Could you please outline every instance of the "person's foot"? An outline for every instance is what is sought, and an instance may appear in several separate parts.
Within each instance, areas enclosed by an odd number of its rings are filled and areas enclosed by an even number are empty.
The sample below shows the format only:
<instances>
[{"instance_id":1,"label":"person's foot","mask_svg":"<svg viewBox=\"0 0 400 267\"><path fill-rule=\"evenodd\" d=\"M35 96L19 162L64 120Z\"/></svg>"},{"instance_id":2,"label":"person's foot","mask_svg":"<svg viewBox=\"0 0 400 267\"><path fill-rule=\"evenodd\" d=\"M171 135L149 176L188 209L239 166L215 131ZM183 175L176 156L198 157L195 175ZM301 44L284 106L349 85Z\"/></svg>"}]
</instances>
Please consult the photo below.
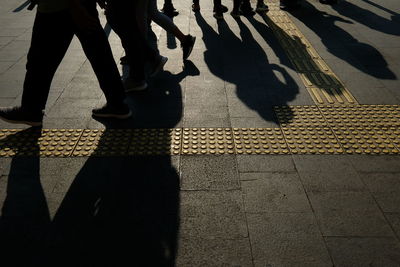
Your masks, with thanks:
<instances>
[{"instance_id":1,"label":"person's foot","mask_svg":"<svg viewBox=\"0 0 400 267\"><path fill-rule=\"evenodd\" d=\"M174 7L173 5L164 5L164 6L161 10L164 14L170 17L173 17L178 15L179 13Z\"/></svg>"},{"instance_id":2,"label":"person's foot","mask_svg":"<svg viewBox=\"0 0 400 267\"><path fill-rule=\"evenodd\" d=\"M237 10L232 10L231 13L230 13L233 18L240 18L240 12Z\"/></svg>"},{"instance_id":3,"label":"person's foot","mask_svg":"<svg viewBox=\"0 0 400 267\"><path fill-rule=\"evenodd\" d=\"M215 17L218 21L219 20L223 19L223 13L221 11L217 11L213 13L214 19Z\"/></svg>"},{"instance_id":4,"label":"person's foot","mask_svg":"<svg viewBox=\"0 0 400 267\"><path fill-rule=\"evenodd\" d=\"M192 10L193 12L197 12L200 11L200 5L198 4L192 4Z\"/></svg>"},{"instance_id":5,"label":"person's foot","mask_svg":"<svg viewBox=\"0 0 400 267\"><path fill-rule=\"evenodd\" d=\"M132 112L126 104L122 103L121 104L113 106L106 104L102 107L100 108L96 108L92 110L92 116L100 118L109 118L122 119L126 119L132 116Z\"/></svg>"},{"instance_id":6,"label":"person's foot","mask_svg":"<svg viewBox=\"0 0 400 267\"><path fill-rule=\"evenodd\" d=\"M337 2L337 0L320 0L319 2L323 4L336 4Z\"/></svg>"},{"instance_id":7,"label":"person's foot","mask_svg":"<svg viewBox=\"0 0 400 267\"><path fill-rule=\"evenodd\" d=\"M241 9L240 12L241 15L246 16L251 16L255 15L255 13L252 8L249 9L247 8L243 9Z\"/></svg>"},{"instance_id":8,"label":"person's foot","mask_svg":"<svg viewBox=\"0 0 400 267\"><path fill-rule=\"evenodd\" d=\"M182 49L183 53L183 60L186 60L188 58L192 51L195 43L196 37L189 35L188 34L185 38L185 39L181 44Z\"/></svg>"},{"instance_id":9,"label":"person's foot","mask_svg":"<svg viewBox=\"0 0 400 267\"><path fill-rule=\"evenodd\" d=\"M263 12L268 11L268 6L263 3L259 4L257 4L256 11L257 12Z\"/></svg>"},{"instance_id":10,"label":"person's foot","mask_svg":"<svg viewBox=\"0 0 400 267\"><path fill-rule=\"evenodd\" d=\"M223 13L229 12L228 11L228 7L227 7L223 5L221 5L221 6L217 8L218 7L214 7L213 10L213 12L217 12L219 11Z\"/></svg>"},{"instance_id":11,"label":"person's foot","mask_svg":"<svg viewBox=\"0 0 400 267\"><path fill-rule=\"evenodd\" d=\"M21 107L8 107L4 108L0 108L0 119L1 119L9 123L20 124L24 124L37 127L42 125L43 117L43 113L42 111L38 112L33 112L25 110Z\"/></svg>"},{"instance_id":12,"label":"person's foot","mask_svg":"<svg viewBox=\"0 0 400 267\"><path fill-rule=\"evenodd\" d=\"M154 67L149 74L149 77L153 77L155 76L161 71L168 60L168 58L163 56L161 56L160 55L159 60L155 65Z\"/></svg>"},{"instance_id":13,"label":"person's foot","mask_svg":"<svg viewBox=\"0 0 400 267\"><path fill-rule=\"evenodd\" d=\"M142 91L147 89L148 87L148 85L145 80L143 80L137 81L129 77L123 80L123 84L125 91L125 92Z\"/></svg>"},{"instance_id":14,"label":"person's foot","mask_svg":"<svg viewBox=\"0 0 400 267\"><path fill-rule=\"evenodd\" d=\"M120 58L120 64L123 65L129 65L128 58L127 56L124 56Z\"/></svg>"}]
</instances>

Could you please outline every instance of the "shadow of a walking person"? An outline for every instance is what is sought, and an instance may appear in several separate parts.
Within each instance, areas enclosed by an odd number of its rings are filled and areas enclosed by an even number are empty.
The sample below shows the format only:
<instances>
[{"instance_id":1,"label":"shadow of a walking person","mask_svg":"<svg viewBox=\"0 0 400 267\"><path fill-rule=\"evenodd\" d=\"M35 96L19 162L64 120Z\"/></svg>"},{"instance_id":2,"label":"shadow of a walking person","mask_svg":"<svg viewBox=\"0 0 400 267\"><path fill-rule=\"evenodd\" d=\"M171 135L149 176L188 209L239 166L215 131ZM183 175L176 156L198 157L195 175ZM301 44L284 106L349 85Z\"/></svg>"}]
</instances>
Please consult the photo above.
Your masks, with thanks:
<instances>
[{"instance_id":1,"label":"shadow of a walking person","mask_svg":"<svg viewBox=\"0 0 400 267\"><path fill-rule=\"evenodd\" d=\"M302 9L290 11L291 14L300 20L310 29L318 35L328 51L333 55L345 61L357 69L376 78L392 80L397 78L396 76L390 69L387 62L379 51L369 44L361 42L346 31L335 24L339 21L350 23L348 21L336 16L328 14L317 9L311 4L305 1ZM352 55L350 57L348 52Z\"/></svg>"},{"instance_id":2,"label":"shadow of a walking person","mask_svg":"<svg viewBox=\"0 0 400 267\"><path fill-rule=\"evenodd\" d=\"M76 159L82 166L74 179L57 211L44 240L45 246L37 262L37 266L51 266L56 260L59 266L174 266L178 247L179 217L179 177L176 167L179 156L173 156L169 150L173 141L168 129L158 129L162 127L174 127L180 122L182 111L182 101L179 82L188 74L196 75L196 67L189 63L181 73L173 75L168 72L157 78L156 83L167 77L168 83L160 82L160 88L131 95L128 101L135 106L138 118L143 115L138 121L130 120L124 123L104 122L106 130L85 130L86 139L80 138L81 142L89 141L93 148L88 150L88 156ZM165 98L162 92L168 91L175 96L170 98ZM158 105L163 99L172 109L166 110L166 105ZM157 129L136 129L143 127L157 127ZM60 263L60 258L65 259ZM85 156L77 152L79 156Z\"/></svg>"},{"instance_id":3,"label":"shadow of a walking person","mask_svg":"<svg viewBox=\"0 0 400 267\"><path fill-rule=\"evenodd\" d=\"M278 122L274 115L273 106L280 105L286 105L289 101L294 100L299 91L298 85L284 68L276 64L269 64L268 58L265 51L256 41L247 27L238 19L241 39L234 34L225 21L218 21L218 33L206 22L200 13L195 13L196 20L203 33L203 39L207 49L204 53L204 59L211 73L232 85L227 86L228 101L230 107L231 117L255 117L254 112L264 120L278 124ZM237 98L251 110L238 108ZM276 73L283 77L283 81L277 78Z\"/></svg>"},{"instance_id":4,"label":"shadow of a walking person","mask_svg":"<svg viewBox=\"0 0 400 267\"><path fill-rule=\"evenodd\" d=\"M7 183L6 196L1 210L0 225L0 245L1 255L0 264L3 266L32 266L33 260L41 250L42 240L51 221L45 193L41 183L39 149L38 140L41 136L41 128L29 128L4 137L4 139L0 138L0 150L12 156Z\"/></svg>"}]
</instances>

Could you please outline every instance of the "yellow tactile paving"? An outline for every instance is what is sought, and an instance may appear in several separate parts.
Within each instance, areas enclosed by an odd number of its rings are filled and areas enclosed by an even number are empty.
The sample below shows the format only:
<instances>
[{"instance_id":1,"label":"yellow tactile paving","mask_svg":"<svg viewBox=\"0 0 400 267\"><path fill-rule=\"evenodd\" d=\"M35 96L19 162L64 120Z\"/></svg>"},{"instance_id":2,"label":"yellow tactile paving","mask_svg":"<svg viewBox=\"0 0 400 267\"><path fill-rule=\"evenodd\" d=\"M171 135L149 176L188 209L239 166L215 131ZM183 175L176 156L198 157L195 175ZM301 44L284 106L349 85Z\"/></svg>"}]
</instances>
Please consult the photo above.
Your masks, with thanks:
<instances>
[{"instance_id":1,"label":"yellow tactile paving","mask_svg":"<svg viewBox=\"0 0 400 267\"><path fill-rule=\"evenodd\" d=\"M357 105L353 106L333 105L311 106L280 106L273 108L280 125L280 128L185 128L163 129L109 129L105 130L93 129L46 129L38 130L32 129L26 130L0 129L0 157L24 156L65 157L152 155L196 155L263 154L367 154L375 155L390 154L400 154L400 105Z\"/></svg>"},{"instance_id":2,"label":"yellow tactile paving","mask_svg":"<svg viewBox=\"0 0 400 267\"><path fill-rule=\"evenodd\" d=\"M301 32L286 13L280 10L277 2L269 2L270 11L263 17L271 28L281 45L284 49L293 65L314 101L318 105L333 104L350 105L354 105L358 104L356 99L333 72L327 64L319 55L308 40Z\"/></svg>"}]
</instances>

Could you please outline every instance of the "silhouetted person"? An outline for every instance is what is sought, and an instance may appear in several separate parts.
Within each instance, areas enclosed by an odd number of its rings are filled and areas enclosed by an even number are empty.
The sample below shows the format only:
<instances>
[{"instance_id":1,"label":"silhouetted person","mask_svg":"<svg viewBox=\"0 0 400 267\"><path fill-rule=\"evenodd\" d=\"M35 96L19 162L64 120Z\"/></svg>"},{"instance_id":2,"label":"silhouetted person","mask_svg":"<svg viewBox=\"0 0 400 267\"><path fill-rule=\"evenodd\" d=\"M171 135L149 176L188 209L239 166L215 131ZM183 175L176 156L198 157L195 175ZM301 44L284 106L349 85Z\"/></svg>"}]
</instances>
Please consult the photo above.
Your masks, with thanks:
<instances>
[{"instance_id":1,"label":"silhouetted person","mask_svg":"<svg viewBox=\"0 0 400 267\"><path fill-rule=\"evenodd\" d=\"M157 0L149 0L149 8L148 12L149 18L168 32L173 34L180 41L183 52L183 60L186 60L189 56L193 48L196 38L189 34L187 35L183 34L181 30L175 25L171 18L162 13L158 11L157 4Z\"/></svg>"},{"instance_id":2,"label":"silhouetted person","mask_svg":"<svg viewBox=\"0 0 400 267\"><path fill-rule=\"evenodd\" d=\"M247 16L251 16L255 14L255 13L252 7L251 8L250 0L234 0L234 5L231 14L234 18L238 18L241 15ZM265 4L263 0L257 0L256 11L257 12L261 13L262 12L268 11L268 6L266 5Z\"/></svg>"},{"instance_id":3,"label":"silhouetted person","mask_svg":"<svg viewBox=\"0 0 400 267\"><path fill-rule=\"evenodd\" d=\"M148 1L139 1L135 2L131 1L108 0L107 2L106 13L107 20L111 27L116 33L120 37L122 45L125 50L128 61L130 67L129 76L123 81L126 92L143 90L147 88L147 76L152 77L156 75L164 66L168 59L159 55L158 51L152 48L146 39L148 29L147 24ZM145 70L145 66L148 61L150 68L148 75Z\"/></svg>"},{"instance_id":4,"label":"silhouetted person","mask_svg":"<svg viewBox=\"0 0 400 267\"><path fill-rule=\"evenodd\" d=\"M213 16L217 19L223 19L223 13L227 12L228 10L228 8L226 6L222 5L221 0L213 0ZM192 11L196 12L200 11L200 5L199 0L193 0L192 9Z\"/></svg>"},{"instance_id":5,"label":"silhouetted person","mask_svg":"<svg viewBox=\"0 0 400 267\"><path fill-rule=\"evenodd\" d=\"M17 107L0 109L0 118L11 123L21 123L36 126L42 125L43 115L52 79L68 48L75 33L80 41L86 55L89 60L98 79L101 88L105 95L107 102L102 108L93 109L92 114L96 117L106 117L122 119L130 117L132 113L124 101L125 96L118 69L113 58L112 52L106 36L98 18L95 0L82 1L78 0L41 0L37 2L38 6L33 28L31 43L28 56L21 106Z\"/></svg>"},{"instance_id":6,"label":"silhouetted person","mask_svg":"<svg viewBox=\"0 0 400 267\"><path fill-rule=\"evenodd\" d=\"M164 0L164 4L162 10L164 14L170 17L173 17L178 15L179 13L174 7L172 1L173 0Z\"/></svg>"}]
</instances>

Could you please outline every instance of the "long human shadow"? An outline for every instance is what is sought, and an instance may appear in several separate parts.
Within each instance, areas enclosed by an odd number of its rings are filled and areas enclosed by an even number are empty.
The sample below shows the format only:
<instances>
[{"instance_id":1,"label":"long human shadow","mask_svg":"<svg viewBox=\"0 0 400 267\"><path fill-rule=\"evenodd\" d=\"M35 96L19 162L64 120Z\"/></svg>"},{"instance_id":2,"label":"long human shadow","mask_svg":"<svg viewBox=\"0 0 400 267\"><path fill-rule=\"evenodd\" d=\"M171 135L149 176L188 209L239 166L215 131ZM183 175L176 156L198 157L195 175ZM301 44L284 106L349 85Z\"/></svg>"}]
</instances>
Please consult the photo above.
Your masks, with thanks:
<instances>
[{"instance_id":1,"label":"long human shadow","mask_svg":"<svg viewBox=\"0 0 400 267\"><path fill-rule=\"evenodd\" d=\"M395 74L389 69L388 64L382 55L377 49L370 45L359 41L346 31L337 26L336 22L350 22L341 18L316 9L315 6L305 1L302 5L301 9L290 11L291 14L303 22L306 26L317 34L329 52L339 58L361 71L376 78L385 79L396 79ZM356 60L349 58L348 54L347 51L356 56Z\"/></svg>"},{"instance_id":2,"label":"long human shadow","mask_svg":"<svg viewBox=\"0 0 400 267\"><path fill-rule=\"evenodd\" d=\"M1 266L82 266L174 266L178 247L179 217L179 176L175 166L178 158L171 157L169 153L142 155L135 153L129 156L101 156L104 152L116 148L132 152L134 147L125 145L135 143L137 136L130 134L124 144L121 135L115 135L116 131L132 133L131 128L145 127L172 128L178 124L182 116L182 94L179 82L188 75L198 75L198 70L192 63L187 62L183 71L177 74L163 72L154 82L158 87L143 93L130 95L127 102L135 105L136 118L142 115L146 118L119 123L110 121L103 122L106 127L98 140L90 141L97 145L90 157L67 158L63 159L74 168L80 168L68 189L62 183L62 171L53 178L61 180L56 195L65 193L52 221L50 218L48 206L40 181L40 161L45 159L38 157L39 147L31 142L21 147L34 147L35 157L13 157L9 175L7 195L2 210L0 221L0 241L2 252L8 253L0 259ZM21 144L21 132L0 141L0 149L11 144ZM171 137L167 134L161 134L162 147L170 147ZM170 110L165 110L166 105L157 105L162 100L169 103ZM147 136L149 142L155 141L152 136ZM36 134L27 130L24 135ZM170 98L162 98L168 91ZM40 133L35 135L36 139L40 138ZM157 103L150 103L150 98ZM141 101L148 101L137 105Z\"/></svg>"},{"instance_id":3,"label":"long human shadow","mask_svg":"<svg viewBox=\"0 0 400 267\"><path fill-rule=\"evenodd\" d=\"M31 128L19 131L0 140L0 149L4 151L14 152L15 154L11 161L6 191L6 196L1 210L0 223L0 247L1 253L0 266L32 266L32 261L42 246L42 240L51 222L48 206L42 185L40 179L40 167L39 148L37 144L39 138L41 134L41 128Z\"/></svg>"},{"instance_id":4,"label":"long human shadow","mask_svg":"<svg viewBox=\"0 0 400 267\"><path fill-rule=\"evenodd\" d=\"M218 22L218 30L219 34L206 22L200 13L195 13L196 20L202 31L203 35L203 39L207 49L204 53L204 59L211 73L220 78L234 85L233 89L238 99L243 102L246 106L255 111L263 119L278 124L277 118L274 116L273 107L286 104L295 98L299 91L298 85L288 73L285 69L276 64L269 64L268 58L264 50L256 41L247 27L240 21L238 21L241 39L237 37L223 20ZM231 117L250 117L253 115L241 114L241 110L232 112ZM277 78L276 73L280 75L283 80ZM222 39L222 49L219 39ZM235 110L234 105L231 109Z\"/></svg>"},{"instance_id":5,"label":"long human shadow","mask_svg":"<svg viewBox=\"0 0 400 267\"><path fill-rule=\"evenodd\" d=\"M177 158L173 158L167 153L163 155L138 155L134 153L135 148L132 144L127 148L131 157L89 157L72 183L55 216L45 242L46 248L39 260L40 265L49 265L59 258L65 259L61 266L174 266L178 246L179 218L179 176L175 166ZM110 139L115 129L150 128L173 128L179 123L182 116L182 94L179 82L188 75L198 75L198 69L190 62L186 62L183 71L177 74L163 72L153 82L149 91L129 95L128 101L135 113L134 119L123 123L110 123L103 121L106 127L94 153L118 145L118 138ZM163 147L169 147L171 142L170 135L160 135ZM149 142L156 142L155 138L147 136ZM129 137L134 141L139 137L133 135ZM148 151L152 148L149 143Z\"/></svg>"},{"instance_id":6,"label":"long human shadow","mask_svg":"<svg viewBox=\"0 0 400 267\"><path fill-rule=\"evenodd\" d=\"M351 2L347 1L341 1L339 5L334 5L331 7L339 13L339 14L351 19L372 29L388 34L399 36L400 34L400 26L398 23L394 23L395 17L399 18L399 14L383 7L375 3L365 0L364 1L391 14L392 16L390 20L380 16L369 10L361 7Z\"/></svg>"}]
</instances>

